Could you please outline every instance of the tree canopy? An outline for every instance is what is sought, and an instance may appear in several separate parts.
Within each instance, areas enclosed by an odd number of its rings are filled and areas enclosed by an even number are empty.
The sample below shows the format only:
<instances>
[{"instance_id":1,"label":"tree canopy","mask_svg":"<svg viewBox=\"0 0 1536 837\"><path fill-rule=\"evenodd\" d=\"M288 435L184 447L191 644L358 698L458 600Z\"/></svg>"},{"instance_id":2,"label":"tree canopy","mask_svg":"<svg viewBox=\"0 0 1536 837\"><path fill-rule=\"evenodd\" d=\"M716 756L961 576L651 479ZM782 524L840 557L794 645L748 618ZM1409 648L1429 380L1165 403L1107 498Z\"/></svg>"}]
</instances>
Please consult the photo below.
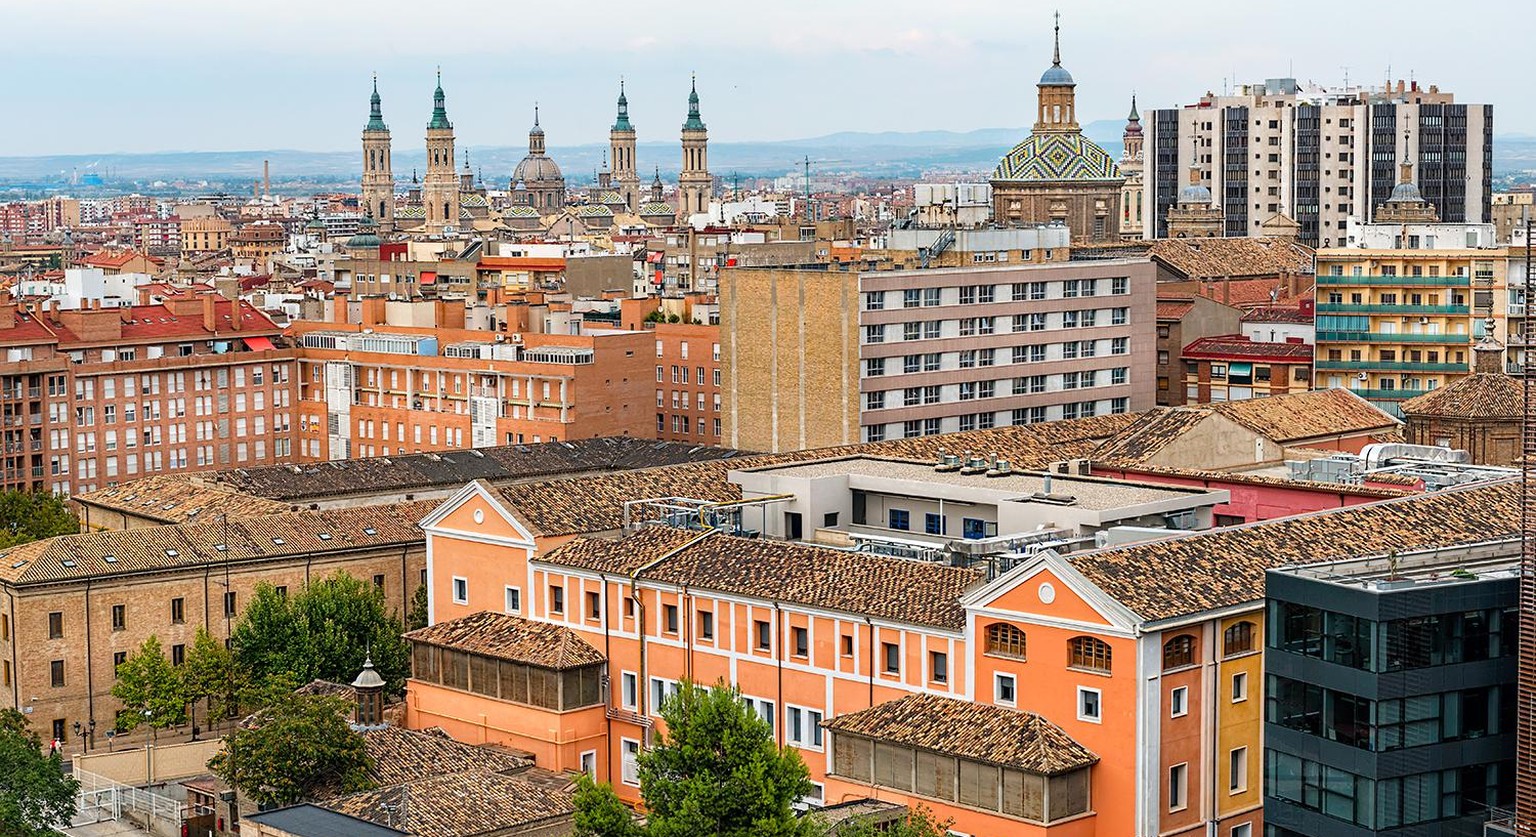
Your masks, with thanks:
<instances>
[{"instance_id":1,"label":"tree canopy","mask_svg":"<svg viewBox=\"0 0 1536 837\"><path fill-rule=\"evenodd\" d=\"M44 755L39 737L29 730L25 716L13 709L2 709L0 713L0 833L12 837L58 837L55 828L68 826L75 814L78 781L64 774L60 756L56 754Z\"/></svg>"},{"instance_id":2,"label":"tree canopy","mask_svg":"<svg viewBox=\"0 0 1536 837\"><path fill-rule=\"evenodd\" d=\"M110 691L124 706L117 714L116 729L128 733L145 723L158 730L185 723L188 700L184 690L180 673L165 656L158 638L152 635L117 668L117 678Z\"/></svg>"},{"instance_id":3,"label":"tree canopy","mask_svg":"<svg viewBox=\"0 0 1536 837\"><path fill-rule=\"evenodd\" d=\"M247 725L238 728L225 738L225 748L209 762L209 768L222 779L264 807L288 805L326 795L367 790L373 785L367 774L370 766L362 736L347 724L347 701L334 697L288 693L260 713Z\"/></svg>"},{"instance_id":4,"label":"tree canopy","mask_svg":"<svg viewBox=\"0 0 1536 837\"><path fill-rule=\"evenodd\" d=\"M387 611L382 591L371 584L339 572L314 583L289 597L270 585L261 583L232 635L235 663L259 681L287 675L301 683L317 679L349 683L361 668L365 657L370 656L390 692L399 693L409 673L409 645L402 637L403 629L399 617Z\"/></svg>"},{"instance_id":5,"label":"tree canopy","mask_svg":"<svg viewBox=\"0 0 1536 837\"><path fill-rule=\"evenodd\" d=\"M807 768L793 749L777 747L768 724L742 702L738 692L721 684L708 689L686 683L659 708L667 730L660 742L639 754L639 780L648 818L642 830L630 823L620 825L615 815L617 800L610 787L593 787L577 795L578 824L586 823L583 837L690 837L701 833L729 837L812 837L822 832L815 820L797 817L792 804L813 791Z\"/></svg>"},{"instance_id":6,"label":"tree canopy","mask_svg":"<svg viewBox=\"0 0 1536 837\"><path fill-rule=\"evenodd\" d=\"M36 540L79 532L79 521L66 505L62 497L46 492L27 492L7 490L0 492L0 549Z\"/></svg>"}]
</instances>

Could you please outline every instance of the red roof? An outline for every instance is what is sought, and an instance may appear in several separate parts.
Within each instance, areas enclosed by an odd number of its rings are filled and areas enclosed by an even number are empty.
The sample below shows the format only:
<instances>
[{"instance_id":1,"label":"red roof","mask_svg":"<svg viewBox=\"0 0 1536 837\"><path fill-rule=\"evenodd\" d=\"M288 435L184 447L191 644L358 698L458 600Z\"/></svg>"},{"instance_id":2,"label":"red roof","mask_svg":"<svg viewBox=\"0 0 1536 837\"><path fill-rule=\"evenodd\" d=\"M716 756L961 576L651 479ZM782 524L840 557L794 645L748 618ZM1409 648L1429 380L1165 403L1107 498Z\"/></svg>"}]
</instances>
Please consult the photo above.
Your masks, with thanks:
<instances>
[{"instance_id":1,"label":"red roof","mask_svg":"<svg viewBox=\"0 0 1536 837\"><path fill-rule=\"evenodd\" d=\"M1165 299L1157 299L1156 308L1156 320L1180 320L1191 312L1195 303L1191 300Z\"/></svg>"},{"instance_id":2,"label":"red roof","mask_svg":"<svg viewBox=\"0 0 1536 837\"><path fill-rule=\"evenodd\" d=\"M522 257L496 257L486 256L479 259L478 268L483 269L518 270L554 272L565 270L566 263L563 258Z\"/></svg>"},{"instance_id":3,"label":"red roof","mask_svg":"<svg viewBox=\"0 0 1536 837\"><path fill-rule=\"evenodd\" d=\"M157 266L161 264L160 260L132 250L125 250L121 251L100 251L83 258L82 263L90 266L105 267L121 267L140 257L146 258L149 262Z\"/></svg>"},{"instance_id":4,"label":"red roof","mask_svg":"<svg viewBox=\"0 0 1536 837\"><path fill-rule=\"evenodd\" d=\"M1187 359L1248 360L1293 363L1311 363L1313 356L1313 345L1294 342L1253 342L1243 335L1223 335L1197 339L1183 349L1183 357Z\"/></svg>"},{"instance_id":5,"label":"red roof","mask_svg":"<svg viewBox=\"0 0 1536 837\"><path fill-rule=\"evenodd\" d=\"M1310 325L1314 323L1314 313L1297 307L1265 306L1252 309L1241 317L1241 322L1248 323L1269 323Z\"/></svg>"}]
</instances>

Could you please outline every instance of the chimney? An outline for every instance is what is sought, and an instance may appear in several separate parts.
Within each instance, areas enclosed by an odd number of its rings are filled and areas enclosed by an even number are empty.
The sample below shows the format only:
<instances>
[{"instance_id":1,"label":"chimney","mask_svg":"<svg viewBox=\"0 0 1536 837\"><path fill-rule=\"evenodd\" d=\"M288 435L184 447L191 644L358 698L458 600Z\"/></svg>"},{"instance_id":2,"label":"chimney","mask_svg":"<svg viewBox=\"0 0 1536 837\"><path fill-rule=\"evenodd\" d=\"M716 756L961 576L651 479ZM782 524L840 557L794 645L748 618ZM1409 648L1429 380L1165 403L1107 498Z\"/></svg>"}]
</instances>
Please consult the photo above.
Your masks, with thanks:
<instances>
[{"instance_id":1,"label":"chimney","mask_svg":"<svg viewBox=\"0 0 1536 837\"><path fill-rule=\"evenodd\" d=\"M202 308L202 314L204 330L212 334L217 332L216 309L214 296L210 294L205 294L201 296Z\"/></svg>"},{"instance_id":2,"label":"chimney","mask_svg":"<svg viewBox=\"0 0 1536 837\"><path fill-rule=\"evenodd\" d=\"M263 196L270 196L270 160L264 160L263 165L263 180L262 184L263 192Z\"/></svg>"}]
</instances>

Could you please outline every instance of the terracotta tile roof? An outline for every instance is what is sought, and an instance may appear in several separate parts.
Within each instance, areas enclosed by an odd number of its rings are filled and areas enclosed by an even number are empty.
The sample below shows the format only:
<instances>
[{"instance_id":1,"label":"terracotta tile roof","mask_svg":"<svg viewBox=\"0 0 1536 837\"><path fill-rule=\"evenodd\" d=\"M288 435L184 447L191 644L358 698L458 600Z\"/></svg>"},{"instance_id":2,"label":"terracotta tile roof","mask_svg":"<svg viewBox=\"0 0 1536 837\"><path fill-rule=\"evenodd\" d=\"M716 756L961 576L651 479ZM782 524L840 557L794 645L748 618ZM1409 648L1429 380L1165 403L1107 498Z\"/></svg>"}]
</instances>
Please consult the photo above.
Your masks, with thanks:
<instances>
[{"instance_id":1,"label":"terracotta tile roof","mask_svg":"<svg viewBox=\"0 0 1536 837\"><path fill-rule=\"evenodd\" d=\"M482 771L468 771L405 782L327 801L325 807L351 816L401 829L415 837L469 837L482 834L522 833L547 821L557 822L572 816L574 811L574 794L567 790L547 788L517 777Z\"/></svg>"},{"instance_id":2,"label":"terracotta tile roof","mask_svg":"<svg viewBox=\"0 0 1536 837\"><path fill-rule=\"evenodd\" d=\"M196 567L228 561L235 565L328 552L420 543L425 538L416 523L440 504L435 501L416 502L320 511L306 511L174 525L65 535L25 544L0 553L0 580L18 585L39 584Z\"/></svg>"},{"instance_id":3,"label":"terracotta tile roof","mask_svg":"<svg viewBox=\"0 0 1536 837\"><path fill-rule=\"evenodd\" d=\"M958 600L966 590L983 579L981 571L789 542L735 537L716 532L691 540L679 548L660 538L642 538L643 532L617 543L624 549L633 547L642 565L667 556L638 575L644 580L805 605L906 623L961 631L965 617ZM562 564L565 550L582 548L574 541L541 558L547 563Z\"/></svg>"},{"instance_id":4,"label":"terracotta tile roof","mask_svg":"<svg viewBox=\"0 0 1536 837\"><path fill-rule=\"evenodd\" d=\"M222 514L244 517L281 513L290 510L290 504L252 496L220 487L203 484L185 474L161 474L144 477L128 483L74 496L76 502L107 508L169 524L216 519Z\"/></svg>"},{"instance_id":5,"label":"terracotta tile roof","mask_svg":"<svg viewBox=\"0 0 1536 837\"><path fill-rule=\"evenodd\" d=\"M1270 323L1312 325L1316 320L1313 313L1294 306L1263 306L1251 309L1242 315L1239 322L1248 323Z\"/></svg>"},{"instance_id":6,"label":"terracotta tile roof","mask_svg":"<svg viewBox=\"0 0 1536 837\"><path fill-rule=\"evenodd\" d=\"M1401 408L1406 416L1424 416L1444 418L1493 419L1520 420L1524 414L1524 397L1521 382L1515 378L1501 373L1478 373L1464 377L1449 384L1403 402Z\"/></svg>"},{"instance_id":7,"label":"terracotta tile roof","mask_svg":"<svg viewBox=\"0 0 1536 837\"><path fill-rule=\"evenodd\" d=\"M1330 510L1111 549L1072 554L1067 560L1087 579L1148 621L1174 619L1220 608L1259 603L1264 598L1264 571L1282 565L1313 563L1357 555L1467 544L1508 537L1520 531L1518 483L1501 483L1422 494L1371 504Z\"/></svg>"},{"instance_id":8,"label":"terracotta tile roof","mask_svg":"<svg viewBox=\"0 0 1536 837\"><path fill-rule=\"evenodd\" d=\"M1105 468L1112 471L1123 465L1135 480L1135 473L1162 474L1223 483L1272 486L1301 490L1319 490L1338 494L1371 497L1386 499L1416 494L1421 492L1338 483L1317 483L1252 473L1213 471L1156 465L1121 463L1105 463ZM1420 480L1408 479L1401 482L1390 481L1401 485L1418 485ZM1386 473L1377 476L1394 476ZM1373 476L1373 481L1380 481Z\"/></svg>"},{"instance_id":9,"label":"terracotta tile roof","mask_svg":"<svg viewBox=\"0 0 1536 837\"><path fill-rule=\"evenodd\" d=\"M533 621L501 613L483 611L457 619L432 625L409 632L404 635L409 641L555 670L563 670L604 663L606 658L574 630L557 624Z\"/></svg>"},{"instance_id":10,"label":"terracotta tile roof","mask_svg":"<svg viewBox=\"0 0 1536 837\"><path fill-rule=\"evenodd\" d=\"M1375 431L1397 431L1401 423L1347 389L1333 388L1258 399L1252 399L1211 405L1211 409L1244 426L1283 444L1288 444L1316 438L1363 434Z\"/></svg>"},{"instance_id":11,"label":"terracotta tile roof","mask_svg":"<svg viewBox=\"0 0 1536 837\"><path fill-rule=\"evenodd\" d=\"M498 750L461 743L440 730L415 731L392 726L384 726L362 730L365 749L372 762L368 777L379 785L394 785L424 778L473 770L494 773L515 773L531 766L531 761Z\"/></svg>"},{"instance_id":12,"label":"terracotta tile roof","mask_svg":"<svg viewBox=\"0 0 1536 837\"><path fill-rule=\"evenodd\" d=\"M824 728L889 742L899 743L944 754L1049 776L1085 768L1097 763L1100 758L1039 714L987 704L928 694L915 694L825 721Z\"/></svg>"},{"instance_id":13,"label":"terracotta tile roof","mask_svg":"<svg viewBox=\"0 0 1536 837\"><path fill-rule=\"evenodd\" d=\"M1180 321L1194 309L1194 302L1190 300L1159 298L1156 303L1156 319L1160 321Z\"/></svg>"},{"instance_id":14,"label":"terracotta tile roof","mask_svg":"<svg viewBox=\"0 0 1536 837\"><path fill-rule=\"evenodd\" d=\"M1183 349L1182 356L1186 358L1206 358L1223 359L1227 358L1275 361L1287 361L1293 363L1311 363L1313 356L1313 346L1303 343L1277 342L1254 342L1242 334L1205 337L1195 340Z\"/></svg>"},{"instance_id":15,"label":"terracotta tile roof","mask_svg":"<svg viewBox=\"0 0 1536 837\"><path fill-rule=\"evenodd\" d=\"M621 540L593 537L581 537L571 540L540 559L569 567L607 573L628 575L658 557L702 537L705 533L667 526L647 526Z\"/></svg>"},{"instance_id":16,"label":"terracotta tile roof","mask_svg":"<svg viewBox=\"0 0 1536 837\"><path fill-rule=\"evenodd\" d=\"M1100 445L1093 453L1093 459L1107 462L1140 463L1154 456L1211 415L1211 409L1204 407L1157 408L1143 415L1142 420Z\"/></svg>"},{"instance_id":17,"label":"terracotta tile roof","mask_svg":"<svg viewBox=\"0 0 1536 837\"><path fill-rule=\"evenodd\" d=\"M1152 258L1178 273L1192 279L1209 279L1276 276L1283 274L1313 274L1314 251L1302 245L1279 240L1243 237L1237 238L1161 239L1152 242L1149 251Z\"/></svg>"}]
</instances>

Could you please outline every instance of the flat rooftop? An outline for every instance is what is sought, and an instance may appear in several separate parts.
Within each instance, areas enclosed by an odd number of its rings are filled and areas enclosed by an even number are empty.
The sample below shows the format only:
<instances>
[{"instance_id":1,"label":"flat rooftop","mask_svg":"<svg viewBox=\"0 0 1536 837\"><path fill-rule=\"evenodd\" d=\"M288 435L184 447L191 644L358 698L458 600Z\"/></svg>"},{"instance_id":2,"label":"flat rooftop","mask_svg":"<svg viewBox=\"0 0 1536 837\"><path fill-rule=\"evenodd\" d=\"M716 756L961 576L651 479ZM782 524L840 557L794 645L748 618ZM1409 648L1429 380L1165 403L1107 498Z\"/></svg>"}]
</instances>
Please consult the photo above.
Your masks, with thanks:
<instances>
[{"instance_id":1,"label":"flat rooftop","mask_svg":"<svg viewBox=\"0 0 1536 837\"><path fill-rule=\"evenodd\" d=\"M903 481L927 485L953 486L980 492L996 502L1032 502L1035 494L1074 497L1075 507L1098 511L1106 511L1144 504L1188 499L1215 493L1201 488L1186 488L1101 478L1022 471L996 476L936 470L933 462L865 456L854 456L778 466L745 469L737 473L769 474L788 478L811 479L842 477ZM852 487L882 489L866 484Z\"/></svg>"},{"instance_id":2,"label":"flat rooftop","mask_svg":"<svg viewBox=\"0 0 1536 837\"><path fill-rule=\"evenodd\" d=\"M1388 591L1430 585L1464 584L1493 579L1512 579L1520 576L1521 542L1517 537L1458 546L1352 557L1312 564L1285 566L1273 571L1301 578L1372 591Z\"/></svg>"}]
</instances>

